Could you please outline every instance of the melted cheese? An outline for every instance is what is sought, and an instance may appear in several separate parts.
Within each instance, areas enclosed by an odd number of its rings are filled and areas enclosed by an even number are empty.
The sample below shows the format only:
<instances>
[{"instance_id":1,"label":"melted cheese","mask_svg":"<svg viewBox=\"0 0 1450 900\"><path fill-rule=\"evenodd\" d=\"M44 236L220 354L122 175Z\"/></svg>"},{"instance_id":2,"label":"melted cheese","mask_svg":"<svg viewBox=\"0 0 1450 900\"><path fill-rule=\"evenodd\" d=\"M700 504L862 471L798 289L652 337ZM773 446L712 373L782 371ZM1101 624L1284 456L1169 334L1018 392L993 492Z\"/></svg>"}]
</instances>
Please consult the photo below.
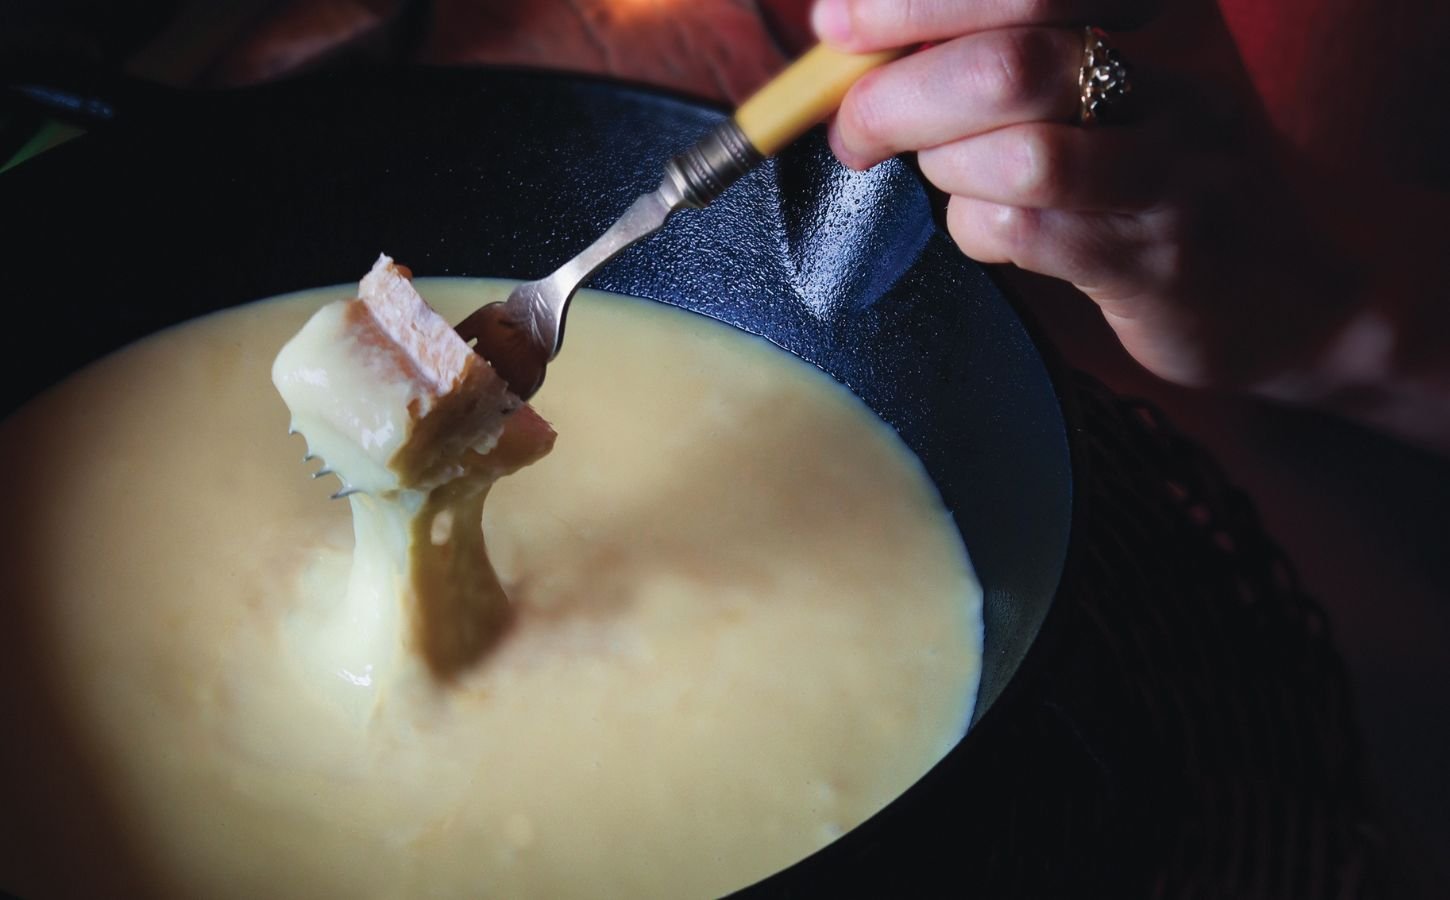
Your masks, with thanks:
<instances>
[{"instance_id":1,"label":"melted cheese","mask_svg":"<svg viewBox=\"0 0 1450 900\"><path fill-rule=\"evenodd\" d=\"M863 820L915 781L958 740L970 716L980 661L979 592L955 530L927 478L892 433L820 373L722 325L650 304L586 292L575 302L569 343L535 401L561 435L550 456L493 486L483 536L512 606L511 624L492 650L454 678L382 677L409 640L396 582L396 542L418 538L384 516L359 535L332 479L310 480L268 376L276 352L323 303L351 293L344 288L229 310L157 335L89 368L0 425L0 482L11 523L0 553L0 711L11 724L0 762L8 809L0 828L0 886L26 894L148 891L176 896L699 897L736 889L797 860ZM419 281L427 298L454 321L507 284ZM354 540L395 549L352 556Z\"/></svg>"},{"instance_id":2,"label":"melted cheese","mask_svg":"<svg viewBox=\"0 0 1450 900\"><path fill-rule=\"evenodd\" d=\"M290 410L292 429L306 436L309 458L319 458L344 485L338 496L351 496L355 539L354 562L343 609L356 616L379 603L397 604L402 610L365 636L372 651L375 679L404 677L412 659L437 678L451 678L475 664L501 639L511 620L512 607L488 559L482 528L483 504L495 480L538 460L552 448L556 433L531 409L520 402L493 371L420 296L406 273L384 254L360 283L357 297L326 304L283 347L272 366L272 380Z\"/></svg>"}]
</instances>

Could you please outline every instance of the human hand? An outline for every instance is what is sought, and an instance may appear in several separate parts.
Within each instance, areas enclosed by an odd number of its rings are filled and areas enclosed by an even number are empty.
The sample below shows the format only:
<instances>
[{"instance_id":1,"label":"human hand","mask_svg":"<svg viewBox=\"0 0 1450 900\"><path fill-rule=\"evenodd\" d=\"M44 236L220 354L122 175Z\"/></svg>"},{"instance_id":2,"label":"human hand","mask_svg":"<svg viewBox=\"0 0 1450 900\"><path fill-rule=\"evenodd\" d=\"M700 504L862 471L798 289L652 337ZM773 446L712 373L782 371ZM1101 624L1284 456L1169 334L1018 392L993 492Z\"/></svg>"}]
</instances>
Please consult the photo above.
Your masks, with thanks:
<instances>
[{"instance_id":1,"label":"human hand","mask_svg":"<svg viewBox=\"0 0 1450 900\"><path fill-rule=\"evenodd\" d=\"M925 175L951 196L947 224L968 255L1064 278L1097 302L1124 345L1146 368L1176 383L1230 387L1331 410L1450 452L1450 358L1443 345L1450 328L1450 261L1443 224L1447 178L1406 162L1444 160L1423 131L1393 120L1392 111L1432 109L1444 80L1425 76L1428 60L1442 60L1450 16L1426 19L1426 2L1389 15L1382 4L1321 2L1328 14L1306 22L1296 13L1316 0L1269 5L1252 0L840 0L854 27L850 36L822 26L824 39L851 49L938 43L869 75L850 93L830 132L837 154L858 169L892 154L916 150ZM264 80L324 60L344 44L387 45L403 58L439 64L496 63L566 67L663 85L738 103L800 48L807 0L703 0L685 5L616 0L519 4L500 0L434 0L424 28L410 39L377 40L404 5L400 0L249 0L274 10L209 65L210 79L230 84ZM1077 124L1077 69L1085 24L1109 27L1135 71L1135 121L1086 129ZM1278 23L1249 46L1248 58L1261 74L1265 53L1285 56L1289 77L1251 85L1223 17ZM1363 46L1389 51L1348 57L1324 51Z\"/></svg>"},{"instance_id":2,"label":"human hand","mask_svg":"<svg viewBox=\"0 0 1450 900\"><path fill-rule=\"evenodd\" d=\"M1160 11L1161 0L1011 0L903 3L898 0L818 0L812 20L822 40L855 51L936 42L924 49L869 74L851 89L830 129L831 145L844 164L861 169L894 154L915 150L922 175L950 196L946 225L963 252L984 263L1006 263L1071 282L1097 303L1129 353L1152 372L1179 384L1241 387L1265 393L1294 393L1332 349L1356 305L1355 274L1335 268L1347 258L1315 227L1273 141L1212 0L1184 0ZM1080 125L1078 80L1086 24L1139 28L1120 41L1135 69L1130 123Z\"/></svg>"}]
</instances>

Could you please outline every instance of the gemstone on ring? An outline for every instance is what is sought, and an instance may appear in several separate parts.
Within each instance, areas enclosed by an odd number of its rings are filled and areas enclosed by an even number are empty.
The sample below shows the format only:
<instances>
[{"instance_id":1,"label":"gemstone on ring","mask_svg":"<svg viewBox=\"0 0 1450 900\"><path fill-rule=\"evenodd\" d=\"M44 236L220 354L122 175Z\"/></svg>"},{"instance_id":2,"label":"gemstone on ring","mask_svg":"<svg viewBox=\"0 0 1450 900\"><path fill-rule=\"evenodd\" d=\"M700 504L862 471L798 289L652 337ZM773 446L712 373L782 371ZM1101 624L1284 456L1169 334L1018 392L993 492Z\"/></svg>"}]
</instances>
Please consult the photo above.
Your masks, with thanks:
<instances>
[{"instance_id":1,"label":"gemstone on ring","mask_svg":"<svg viewBox=\"0 0 1450 900\"><path fill-rule=\"evenodd\" d=\"M1099 29L1089 26L1084 29L1084 45L1079 77L1080 101L1079 120L1084 126L1115 118L1115 110L1120 110L1132 89L1130 69L1119 53L1107 43L1106 34Z\"/></svg>"}]
</instances>

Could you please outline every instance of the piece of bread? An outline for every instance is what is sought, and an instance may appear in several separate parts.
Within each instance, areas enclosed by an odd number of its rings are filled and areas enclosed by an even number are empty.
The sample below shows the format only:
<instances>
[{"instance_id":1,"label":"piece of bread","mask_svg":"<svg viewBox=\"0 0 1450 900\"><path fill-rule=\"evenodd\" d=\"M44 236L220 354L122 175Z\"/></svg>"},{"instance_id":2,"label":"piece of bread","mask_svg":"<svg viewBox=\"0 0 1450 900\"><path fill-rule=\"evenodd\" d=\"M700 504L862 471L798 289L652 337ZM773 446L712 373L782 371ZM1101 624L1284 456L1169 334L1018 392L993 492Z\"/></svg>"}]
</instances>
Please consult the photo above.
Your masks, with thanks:
<instances>
[{"instance_id":1,"label":"piece of bread","mask_svg":"<svg viewBox=\"0 0 1450 900\"><path fill-rule=\"evenodd\" d=\"M398 490L429 490L462 475L498 443L508 419L523 406L483 358L474 352L420 296L405 271L384 254L360 283L357 298L332 304L319 311L280 352L273 366L273 380L293 415L293 428L305 435L311 453L321 456L347 487L375 494ZM553 431L532 413L527 418L528 446L515 446L509 454L536 460L552 447Z\"/></svg>"}]
</instances>

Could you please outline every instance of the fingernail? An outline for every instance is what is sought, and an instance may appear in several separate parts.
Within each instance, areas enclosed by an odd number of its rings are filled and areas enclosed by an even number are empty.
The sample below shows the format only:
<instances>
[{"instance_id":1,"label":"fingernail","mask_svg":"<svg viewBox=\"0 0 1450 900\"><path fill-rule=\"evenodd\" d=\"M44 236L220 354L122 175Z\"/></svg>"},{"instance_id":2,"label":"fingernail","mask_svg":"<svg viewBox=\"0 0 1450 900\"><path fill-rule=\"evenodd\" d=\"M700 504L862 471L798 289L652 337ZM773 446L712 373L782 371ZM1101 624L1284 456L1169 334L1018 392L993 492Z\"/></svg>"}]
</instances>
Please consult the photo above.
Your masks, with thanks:
<instances>
[{"instance_id":1,"label":"fingernail","mask_svg":"<svg viewBox=\"0 0 1450 900\"><path fill-rule=\"evenodd\" d=\"M848 0L817 0L811 12L811 24L818 38L833 44L847 44L851 37L851 23L847 5Z\"/></svg>"}]
</instances>

